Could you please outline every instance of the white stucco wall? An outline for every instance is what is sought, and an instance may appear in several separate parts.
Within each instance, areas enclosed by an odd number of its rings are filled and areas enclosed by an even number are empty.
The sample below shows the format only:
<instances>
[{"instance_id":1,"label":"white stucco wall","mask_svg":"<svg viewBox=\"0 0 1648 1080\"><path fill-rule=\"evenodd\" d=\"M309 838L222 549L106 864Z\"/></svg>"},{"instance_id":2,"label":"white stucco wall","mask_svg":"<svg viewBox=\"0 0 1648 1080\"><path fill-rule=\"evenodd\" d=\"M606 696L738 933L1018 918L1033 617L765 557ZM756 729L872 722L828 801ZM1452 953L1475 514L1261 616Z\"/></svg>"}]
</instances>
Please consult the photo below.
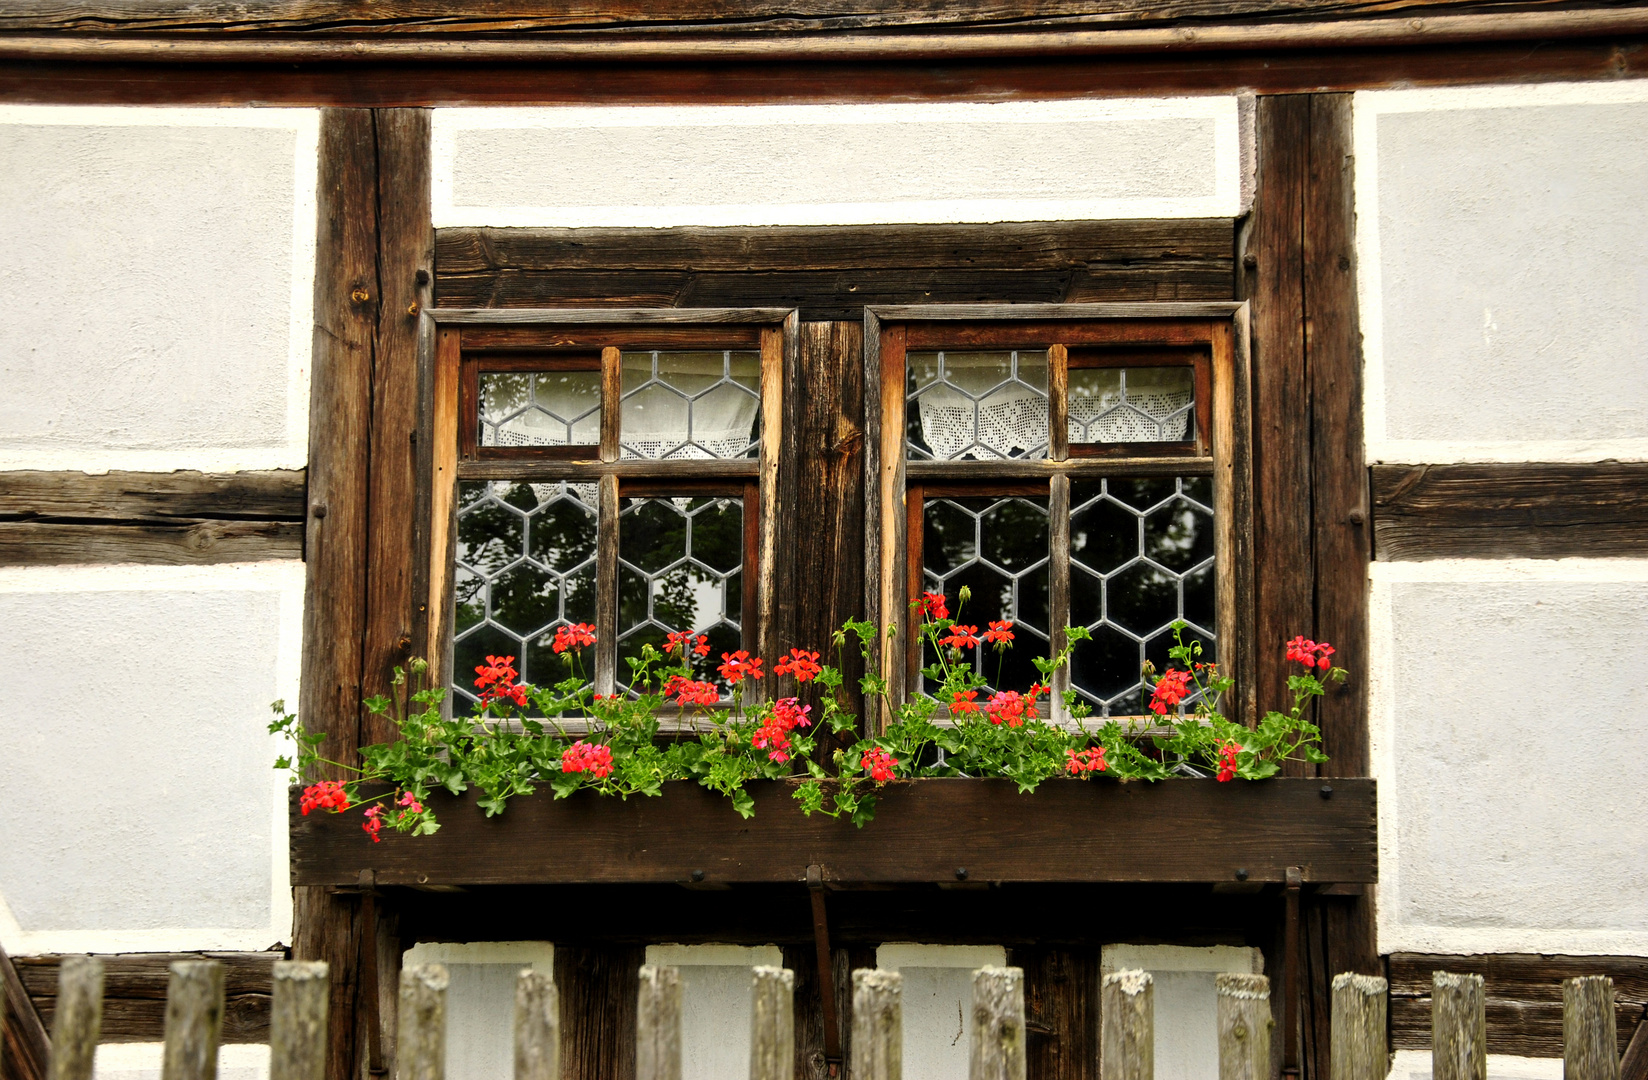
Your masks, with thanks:
<instances>
[{"instance_id":1,"label":"white stucco wall","mask_svg":"<svg viewBox=\"0 0 1648 1080\"><path fill-rule=\"evenodd\" d=\"M1371 461L1414 462L1648 459L1648 154L1648 80L1536 86L1366 92L1355 95L1355 172L1361 323L1365 340L1368 454Z\"/></svg>"},{"instance_id":2,"label":"white stucco wall","mask_svg":"<svg viewBox=\"0 0 1648 1080\"><path fill-rule=\"evenodd\" d=\"M1215 976L1222 973L1264 974L1263 954L1257 948L1229 946L1189 947L1154 945L1105 945L1101 951L1101 975L1135 968L1152 974L1155 1040L1153 1049L1156 1074L1176 1080L1215 1080L1219 1077L1217 1031L1217 995Z\"/></svg>"},{"instance_id":3,"label":"white stucco wall","mask_svg":"<svg viewBox=\"0 0 1648 1080\"><path fill-rule=\"evenodd\" d=\"M103 1043L97 1047L93 1073L95 1080L161 1080L164 1043ZM258 1044L228 1044L220 1047L217 1068L217 1080L268 1080L270 1073L269 1046Z\"/></svg>"},{"instance_id":4,"label":"white stucco wall","mask_svg":"<svg viewBox=\"0 0 1648 1080\"><path fill-rule=\"evenodd\" d=\"M1250 136L1242 101L1233 95L1184 98L949 104L508 108L437 109L433 121L433 211L436 227L819 225L1147 217L1230 217L1240 213L1251 190Z\"/></svg>"},{"instance_id":5,"label":"white stucco wall","mask_svg":"<svg viewBox=\"0 0 1648 1080\"><path fill-rule=\"evenodd\" d=\"M1379 778L1380 883L1377 891L1380 951L1648 954L1648 785L1642 782L1642 763L1648 759L1648 689L1633 675L1636 659L1648 653L1648 560L1460 561L1374 564L1372 586L1372 726L1375 775Z\"/></svg>"},{"instance_id":6,"label":"white stucco wall","mask_svg":"<svg viewBox=\"0 0 1648 1080\"><path fill-rule=\"evenodd\" d=\"M973 973L984 966L1006 966L1006 949L1001 946L951 946L888 942L877 947L877 968L900 972L902 979L903 1070L907 1080L950 1080L968 1073L973 1026L972 1017Z\"/></svg>"},{"instance_id":7,"label":"white stucco wall","mask_svg":"<svg viewBox=\"0 0 1648 1080\"><path fill-rule=\"evenodd\" d=\"M0 837L0 939L12 953L263 949L290 938L284 777L270 767L279 748L266 729L273 699L295 702L301 637L302 563L285 561L208 567L128 566L0 568L0 660L9 706L0 712Z\"/></svg>"},{"instance_id":8,"label":"white stucco wall","mask_svg":"<svg viewBox=\"0 0 1648 1080\"><path fill-rule=\"evenodd\" d=\"M523 968L552 975L554 968L554 946L548 942L521 941L470 943L417 943L403 955L403 966L445 964L449 977L447 996L446 1075L465 1080L511 1080L514 1074L513 1040L516 985Z\"/></svg>"},{"instance_id":9,"label":"white stucco wall","mask_svg":"<svg viewBox=\"0 0 1648 1080\"><path fill-rule=\"evenodd\" d=\"M664 944L647 946L646 963L678 968L682 982L682 1080L715 1080L748 1076L753 994L753 966L782 967L782 950L776 945L749 947L719 944L691 945Z\"/></svg>"},{"instance_id":10,"label":"white stucco wall","mask_svg":"<svg viewBox=\"0 0 1648 1080\"><path fill-rule=\"evenodd\" d=\"M318 111L298 109L3 106L0 114L0 307L0 469L132 470L294 468L305 464L312 320Z\"/></svg>"}]
</instances>

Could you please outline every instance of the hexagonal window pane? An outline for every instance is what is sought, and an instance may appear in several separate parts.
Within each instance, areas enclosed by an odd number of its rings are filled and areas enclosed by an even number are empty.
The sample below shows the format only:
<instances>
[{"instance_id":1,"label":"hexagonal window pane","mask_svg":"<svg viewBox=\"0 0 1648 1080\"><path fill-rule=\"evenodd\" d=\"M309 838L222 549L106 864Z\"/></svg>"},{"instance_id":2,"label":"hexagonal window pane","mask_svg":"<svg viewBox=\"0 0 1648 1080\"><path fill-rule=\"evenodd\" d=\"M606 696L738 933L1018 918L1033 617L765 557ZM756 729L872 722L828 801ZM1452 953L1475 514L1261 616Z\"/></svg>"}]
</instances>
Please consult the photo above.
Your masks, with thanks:
<instances>
[{"instance_id":1,"label":"hexagonal window pane","mask_svg":"<svg viewBox=\"0 0 1648 1080\"><path fill-rule=\"evenodd\" d=\"M1046 351L945 351L913 354L907 358L907 450L909 457L948 460L1040 456L1046 451L1048 417Z\"/></svg>"},{"instance_id":2,"label":"hexagonal window pane","mask_svg":"<svg viewBox=\"0 0 1648 1080\"><path fill-rule=\"evenodd\" d=\"M1107 583L1108 619L1137 634L1145 635L1171 622L1178 614L1177 577L1142 563L1131 567L1112 577Z\"/></svg>"},{"instance_id":3,"label":"hexagonal window pane","mask_svg":"<svg viewBox=\"0 0 1648 1080\"><path fill-rule=\"evenodd\" d=\"M619 557L646 574L659 573L686 556L688 521L683 509L675 505L676 499L625 499L621 508L619 527Z\"/></svg>"},{"instance_id":4,"label":"hexagonal window pane","mask_svg":"<svg viewBox=\"0 0 1648 1080\"><path fill-rule=\"evenodd\" d=\"M961 501L945 499L927 500L924 511L923 552L924 566L941 576L948 571L961 567L976 558L977 517Z\"/></svg>"},{"instance_id":5,"label":"hexagonal window pane","mask_svg":"<svg viewBox=\"0 0 1648 1080\"><path fill-rule=\"evenodd\" d=\"M558 577L524 562L499 575L492 583L490 593L490 616L493 622L514 633L524 637L556 621L559 617L560 595Z\"/></svg>"},{"instance_id":6,"label":"hexagonal window pane","mask_svg":"<svg viewBox=\"0 0 1648 1080\"><path fill-rule=\"evenodd\" d=\"M1072 484L1072 503L1074 507L1070 525L1070 548L1072 561L1101 574L1114 572L1140 554L1139 517L1133 512L1102 494L1102 483L1077 482Z\"/></svg>"},{"instance_id":7,"label":"hexagonal window pane","mask_svg":"<svg viewBox=\"0 0 1648 1080\"><path fill-rule=\"evenodd\" d=\"M495 573L522 557L525 523L522 517L493 497L477 501L459 513L456 558L459 563L470 567L483 574Z\"/></svg>"},{"instance_id":8,"label":"hexagonal window pane","mask_svg":"<svg viewBox=\"0 0 1648 1080\"><path fill-rule=\"evenodd\" d=\"M742 564L744 540L744 526L742 500L729 498L695 500L689 504L690 522L690 550L693 558L714 571L725 573L736 571Z\"/></svg>"},{"instance_id":9,"label":"hexagonal window pane","mask_svg":"<svg viewBox=\"0 0 1648 1080\"><path fill-rule=\"evenodd\" d=\"M1048 556L1048 521L1046 509L1027 499L1015 498L998 501L980 516L980 530L982 541L982 555L987 561L1012 573L1018 573Z\"/></svg>"},{"instance_id":10,"label":"hexagonal window pane","mask_svg":"<svg viewBox=\"0 0 1648 1080\"><path fill-rule=\"evenodd\" d=\"M1184 572L1212 558L1214 542L1211 515L1196 508L1187 500L1177 499L1168 505L1150 513L1145 519L1144 553L1152 560L1177 572Z\"/></svg>"},{"instance_id":11,"label":"hexagonal window pane","mask_svg":"<svg viewBox=\"0 0 1648 1080\"><path fill-rule=\"evenodd\" d=\"M622 456L628 458L734 458L753 455L757 451L760 375L760 352L745 350L625 352L620 359L624 394L620 415Z\"/></svg>"},{"instance_id":12,"label":"hexagonal window pane","mask_svg":"<svg viewBox=\"0 0 1648 1080\"><path fill-rule=\"evenodd\" d=\"M597 540L596 509L569 495L552 500L529 520L528 554L552 570L563 572L571 570L594 557Z\"/></svg>"},{"instance_id":13,"label":"hexagonal window pane","mask_svg":"<svg viewBox=\"0 0 1648 1080\"><path fill-rule=\"evenodd\" d=\"M1194 368L1187 366L1126 368L1073 366L1069 371L1068 436L1072 444L1186 441L1194 438Z\"/></svg>"},{"instance_id":14,"label":"hexagonal window pane","mask_svg":"<svg viewBox=\"0 0 1648 1080\"><path fill-rule=\"evenodd\" d=\"M1137 692L1141 684L1140 674L1142 651L1140 643L1114 626L1104 625L1093 631L1091 641L1078 643L1072 654L1071 672L1072 684L1096 705L1107 706L1098 711L1111 715L1136 715L1145 711Z\"/></svg>"},{"instance_id":15,"label":"hexagonal window pane","mask_svg":"<svg viewBox=\"0 0 1648 1080\"><path fill-rule=\"evenodd\" d=\"M481 372L477 380L479 419L477 432L479 445L504 447L582 445L595 446L599 441L601 376L596 359L588 370Z\"/></svg>"}]
</instances>

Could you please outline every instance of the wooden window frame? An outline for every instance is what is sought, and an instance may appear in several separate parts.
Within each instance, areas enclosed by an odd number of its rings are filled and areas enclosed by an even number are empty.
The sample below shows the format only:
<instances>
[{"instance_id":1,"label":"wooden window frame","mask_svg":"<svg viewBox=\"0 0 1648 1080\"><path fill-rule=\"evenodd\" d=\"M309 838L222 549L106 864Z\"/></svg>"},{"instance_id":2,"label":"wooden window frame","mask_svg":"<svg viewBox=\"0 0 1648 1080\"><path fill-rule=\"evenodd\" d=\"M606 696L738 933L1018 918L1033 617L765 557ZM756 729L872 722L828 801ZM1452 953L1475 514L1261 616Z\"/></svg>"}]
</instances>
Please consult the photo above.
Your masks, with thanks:
<instances>
[{"instance_id":1,"label":"wooden window frame","mask_svg":"<svg viewBox=\"0 0 1648 1080\"><path fill-rule=\"evenodd\" d=\"M893 629L882 639L871 665L887 683L890 702L902 701L914 680L920 645L911 632L909 605L919 594L922 556L910 537L919 535L921 506L910 497L964 488L983 494L1046 494L1049 510L1049 628L1051 649L1062 649L1069 610L1069 528L1071 480L1097 477L1210 475L1214 488L1216 628L1222 657L1239 681L1226 710L1247 724L1256 719L1252 693L1253 556L1249 312L1245 302L1042 305L930 305L865 308L867 516L865 602L868 620ZM951 461L909 460L906 447L906 353L912 349L1009 348L1049 351L1049 444L1046 458ZM1197 434L1195 441L1135 448L1129 444L1095 444L1088 453L1072 453L1066 425L1069 350L1117 345L1206 351L1195 381ZM1070 686L1067 669L1054 684L1055 716L1063 717L1062 692Z\"/></svg>"},{"instance_id":2,"label":"wooden window frame","mask_svg":"<svg viewBox=\"0 0 1648 1080\"><path fill-rule=\"evenodd\" d=\"M772 585L776 554L779 463L785 371L795 363L800 318L794 309L434 309L430 309L422 351L429 409L425 424L432 448L428 486L430 523L427 656L437 659L434 685L445 685L452 675L454 577L460 480L545 480L595 482L598 488L595 684L598 693L614 693L617 681L617 576L620 499L659 494L724 495L744 499L743 647L765 654L776 629L776 599ZM660 460L620 457L621 350L642 346L658 349L752 349L761 352L759 452L754 458ZM497 448L477 446L478 374L484 370L552 369L561 357L589 370L602 371L601 444L593 447Z\"/></svg>"}]
</instances>

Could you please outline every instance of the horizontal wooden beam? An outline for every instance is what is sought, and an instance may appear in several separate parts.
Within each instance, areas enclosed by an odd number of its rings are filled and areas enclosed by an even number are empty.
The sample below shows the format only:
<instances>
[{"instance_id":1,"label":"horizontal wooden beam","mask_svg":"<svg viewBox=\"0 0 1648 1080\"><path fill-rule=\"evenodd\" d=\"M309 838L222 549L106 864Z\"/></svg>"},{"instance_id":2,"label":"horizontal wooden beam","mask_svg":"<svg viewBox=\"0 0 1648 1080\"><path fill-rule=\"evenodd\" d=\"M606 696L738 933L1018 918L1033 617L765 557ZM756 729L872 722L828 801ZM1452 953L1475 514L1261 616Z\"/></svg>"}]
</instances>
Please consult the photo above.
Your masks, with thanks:
<instances>
[{"instance_id":1,"label":"horizontal wooden beam","mask_svg":"<svg viewBox=\"0 0 1648 1080\"><path fill-rule=\"evenodd\" d=\"M527 326L669 326L728 325L741 326L782 324L789 315L789 309L745 307L688 308L661 309L648 307L632 308L509 309L504 310L442 307L427 309L427 314L437 325L522 327Z\"/></svg>"},{"instance_id":2,"label":"horizontal wooden beam","mask_svg":"<svg viewBox=\"0 0 1648 1080\"><path fill-rule=\"evenodd\" d=\"M1356 6L1299 2L1285 9L1257 0L1203 0L1175 7L1173 18L1199 20L1193 25L1163 25L1132 3L965 4L860 6L738 4L705 7L590 3L577 10L530 3L464 21L429 15L427 8L411 3L329 5L286 1L224 8L216 17L193 5L93 4L71 13L52 3L25 4L0 18L0 59L123 62L282 64L388 62L595 64L696 61L709 63L810 61L937 60L1354 48L1607 36L1648 32L1648 11L1640 7L1416 15L1419 4L1382 17L1342 18ZM214 37L181 35L213 30L236 31ZM905 33L875 32L893 26L921 28ZM1312 22L1307 16L1330 11L1336 18ZM530 35L479 37L529 29ZM1374 3L1363 3L1360 14L1379 10Z\"/></svg>"},{"instance_id":3,"label":"horizontal wooden beam","mask_svg":"<svg viewBox=\"0 0 1648 1080\"><path fill-rule=\"evenodd\" d=\"M211 474L187 471L164 473L113 472L96 476L77 472L33 471L0 472L0 565L36 565L105 563L198 564L302 558L305 509L305 472L298 470Z\"/></svg>"},{"instance_id":4,"label":"horizontal wooden beam","mask_svg":"<svg viewBox=\"0 0 1648 1080\"><path fill-rule=\"evenodd\" d=\"M1640 556L1648 553L1648 463L1609 462L1594 464L1547 464L1373 465L1371 475L1375 557L1383 562L1448 558L1551 558L1597 556Z\"/></svg>"},{"instance_id":5,"label":"horizontal wooden beam","mask_svg":"<svg viewBox=\"0 0 1648 1080\"><path fill-rule=\"evenodd\" d=\"M211 959L224 964L226 995L221 1039L228 1043L267 1043L273 963L283 958L282 952L251 953L178 953L115 954L104 956L104 998L101 1035L102 1042L155 1042L164 1038L164 1017L170 965L173 961ZM51 1023L57 995L60 955L41 955L14 959L22 981L47 1026Z\"/></svg>"},{"instance_id":6,"label":"horizontal wooden beam","mask_svg":"<svg viewBox=\"0 0 1648 1080\"><path fill-rule=\"evenodd\" d=\"M1435 955L1400 953L1389 956L1390 1019L1392 1043L1395 1049L1429 1049L1431 1045L1431 988L1433 971L1483 975L1486 1003L1488 1053L1538 1057L1562 1057L1563 979L1586 975L1608 975L1614 980L1619 1048L1623 1053L1648 1005L1648 957L1526 955L1522 954Z\"/></svg>"},{"instance_id":7,"label":"horizontal wooden beam","mask_svg":"<svg viewBox=\"0 0 1648 1080\"><path fill-rule=\"evenodd\" d=\"M1377 877L1373 780L1274 780L1226 784L1191 780L1139 783L1049 781L1028 797L1003 780L925 779L884 788L875 821L860 831L848 822L800 814L788 782L752 782L755 818L742 820L724 798L691 782L666 782L662 797L619 801L585 792L559 801L545 793L513 799L504 815L488 819L476 808L474 795L432 798L442 829L428 838L385 833L381 844L365 843L356 814L299 813L296 788L291 801L291 867L294 886L350 884L370 867L380 884L413 886L588 883L661 883L738 884L806 881L808 864L821 865L825 880L837 884L954 883L961 867L971 882L1280 882L1291 865L1303 868L1307 882L1372 881Z\"/></svg>"}]
</instances>

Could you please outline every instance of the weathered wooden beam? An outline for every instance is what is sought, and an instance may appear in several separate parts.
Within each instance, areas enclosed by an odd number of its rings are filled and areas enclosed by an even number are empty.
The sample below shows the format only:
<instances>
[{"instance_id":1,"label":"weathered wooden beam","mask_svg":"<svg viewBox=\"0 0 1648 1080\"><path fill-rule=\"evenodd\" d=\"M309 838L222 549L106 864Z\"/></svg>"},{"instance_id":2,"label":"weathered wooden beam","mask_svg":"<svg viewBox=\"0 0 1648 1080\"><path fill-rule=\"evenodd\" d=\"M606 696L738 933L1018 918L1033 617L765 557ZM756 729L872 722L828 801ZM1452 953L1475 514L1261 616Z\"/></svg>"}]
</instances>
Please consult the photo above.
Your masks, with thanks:
<instances>
[{"instance_id":1,"label":"weathered wooden beam","mask_svg":"<svg viewBox=\"0 0 1648 1080\"><path fill-rule=\"evenodd\" d=\"M1648 462L1588 464L1529 463L1437 465L1374 465L1371 470L1375 553L1382 562L1442 558L1536 558L1640 556L1648 552Z\"/></svg>"},{"instance_id":2,"label":"weathered wooden beam","mask_svg":"<svg viewBox=\"0 0 1648 1080\"><path fill-rule=\"evenodd\" d=\"M100 956L104 966L104 1003L101 1031L102 1042L157 1042L162 1039L169 964L180 959L212 959L224 965L226 997L221 1039L226 1043L265 1043L269 1039L271 970L280 953L260 952L256 953L138 953ZM46 1024L53 1023L56 1008L58 973L63 956L47 954L14 959L20 979Z\"/></svg>"},{"instance_id":3,"label":"weathered wooden beam","mask_svg":"<svg viewBox=\"0 0 1648 1080\"><path fill-rule=\"evenodd\" d=\"M116 471L100 474L65 471L20 470L0 472L0 521L23 520L82 522L107 520L122 522L163 522L194 519L266 521L300 521L304 519L306 471L298 469L213 474L195 471L153 472Z\"/></svg>"},{"instance_id":4,"label":"weathered wooden beam","mask_svg":"<svg viewBox=\"0 0 1648 1080\"><path fill-rule=\"evenodd\" d=\"M50 1052L50 1042L47 1030L12 960L0 945L0 1076L7 1080L45 1080Z\"/></svg>"},{"instance_id":5,"label":"weathered wooden beam","mask_svg":"<svg viewBox=\"0 0 1648 1080\"><path fill-rule=\"evenodd\" d=\"M1384 1080L1388 1073L1387 1036L1388 981L1379 977L1346 973L1334 976L1330 1044L1330 1080Z\"/></svg>"},{"instance_id":6,"label":"weathered wooden beam","mask_svg":"<svg viewBox=\"0 0 1648 1080\"><path fill-rule=\"evenodd\" d=\"M1027 1073L1027 1043L1024 971L1018 968L986 967L974 972L972 1001L973 1017L973 1033L970 1050L970 1080L1025 1080Z\"/></svg>"},{"instance_id":7,"label":"weathered wooden beam","mask_svg":"<svg viewBox=\"0 0 1648 1080\"><path fill-rule=\"evenodd\" d=\"M683 1064L682 1053L682 985L678 968L647 964L640 967L637 1010L636 1051L636 1080L681 1080Z\"/></svg>"},{"instance_id":8,"label":"weathered wooden beam","mask_svg":"<svg viewBox=\"0 0 1648 1080\"><path fill-rule=\"evenodd\" d=\"M126 563L158 565L196 565L301 558L303 554L303 524L296 522L202 521L144 524L111 523L75 524L32 522L0 522L0 565L76 565Z\"/></svg>"},{"instance_id":9,"label":"weathered wooden beam","mask_svg":"<svg viewBox=\"0 0 1648 1080\"><path fill-rule=\"evenodd\" d=\"M1648 1005L1648 958L1615 956L1573 956L1522 954L1438 955L1399 953L1389 957L1391 1041L1394 1049L1427 1049L1430 1045L1431 971L1439 969L1480 973L1485 980L1487 1038L1492 1053L1551 1058L1563 1056L1563 981L1569 978L1586 975L1605 975L1613 979L1619 1051L1624 1052Z\"/></svg>"},{"instance_id":10,"label":"weathered wooden beam","mask_svg":"<svg viewBox=\"0 0 1648 1080\"><path fill-rule=\"evenodd\" d=\"M795 1041L794 971L789 969L767 966L753 968L749 1080L794 1080L796 1074Z\"/></svg>"},{"instance_id":11,"label":"weathered wooden beam","mask_svg":"<svg viewBox=\"0 0 1648 1080\"><path fill-rule=\"evenodd\" d=\"M645 947L628 945L582 945L557 943L554 959L555 977L562 1005L562 1080L610 1080L614 1077L636 1077L636 1042L639 971L645 957Z\"/></svg>"}]
</instances>

